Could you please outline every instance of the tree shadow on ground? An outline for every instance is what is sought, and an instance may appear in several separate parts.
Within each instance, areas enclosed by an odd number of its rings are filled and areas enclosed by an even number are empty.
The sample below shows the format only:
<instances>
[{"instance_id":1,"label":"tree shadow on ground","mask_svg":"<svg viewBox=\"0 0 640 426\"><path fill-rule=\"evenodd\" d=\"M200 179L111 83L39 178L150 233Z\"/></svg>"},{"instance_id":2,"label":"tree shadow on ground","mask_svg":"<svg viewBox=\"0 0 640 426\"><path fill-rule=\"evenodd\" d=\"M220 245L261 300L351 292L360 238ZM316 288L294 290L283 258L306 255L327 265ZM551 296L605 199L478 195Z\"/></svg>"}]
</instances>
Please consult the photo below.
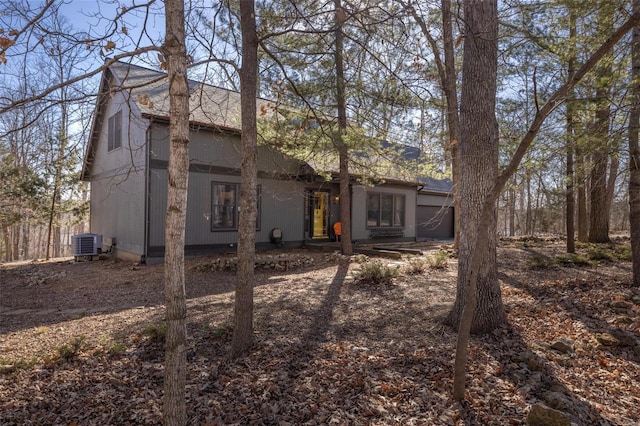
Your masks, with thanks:
<instances>
[{"instance_id":1,"label":"tree shadow on ground","mask_svg":"<svg viewBox=\"0 0 640 426\"><path fill-rule=\"evenodd\" d=\"M619 338L621 344L605 345L599 345L598 350L607 352L616 357L625 356L633 361L632 348L638 345L637 339L639 336L627 329L613 326L602 317L607 316L614 317L614 310L609 305L599 306L595 304L580 303L579 297L588 294L602 283L584 278L580 279L569 279L557 282L553 286L547 285L532 285L518 279L512 275L500 273L498 278L511 286L524 291L534 298L539 308L552 313L554 308L558 307L568 316L571 321L577 321L595 336L605 334ZM591 274L598 277L603 275L596 271ZM611 279L605 275L604 279Z\"/></svg>"},{"instance_id":2,"label":"tree shadow on ground","mask_svg":"<svg viewBox=\"0 0 640 426\"><path fill-rule=\"evenodd\" d=\"M440 391L450 376L450 356L448 347L429 340L430 333L439 333L442 339L442 327L434 332L428 306L421 300L410 301L411 286L390 285L374 286L355 283L348 277L349 265L340 263L332 279L325 281L322 292L314 290L305 296L296 288L286 297L275 298L260 307L256 314L258 343L254 351L242 360L221 360L211 351L209 363L214 365L218 375L237 376L251 372L265 378L267 392L260 386L251 390L253 405L298 407L299 412L291 414L295 424L313 421L321 423L362 424L386 422L394 416L388 410L397 410L396 418L423 419L437 417L447 408L448 393ZM215 385L205 390L208 398L224 398L222 386ZM266 414L262 419L265 424L277 424L284 414ZM293 323L286 329L282 328L283 317L289 317ZM229 420L239 418L240 413L229 413ZM438 383L438 387L430 387L429 382ZM204 415L201 411L196 417Z\"/></svg>"},{"instance_id":3,"label":"tree shadow on ground","mask_svg":"<svg viewBox=\"0 0 640 426\"><path fill-rule=\"evenodd\" d=\"M128 268L115 264L116 273L109 275L109 270L85 272L74 280L67 277L63 279L54 278L44 283L31 285L21 277L25 282L0 283L0 291L2 295L0 315L0 334L15 332L29 328L50 326L87 317L117 314L124 311L141 307L151 308L164 306L164 279L162 273L162 265L140 266ZM185 284L186 297L188 303L200 298L234 292L235 285L234 272L226 271L218 271L200 272L188 271ZM283 280L272 273L260 272L256 274L254 287L275 284ZM21 268L30 268L32 264L14 268L14 275L19 276ZM85 270L94 265L81 265ZM216 279L221 275L225 275L224 280ZM77 267L73 264L64 267ZM48 273L54 277L56 273ZM142 280L140 275L146 275Z\"/></svg>"},{"instance_id":4,"label":"tree shadow on ground","mask_svg":"<svg viewBox=\"0 0 640 426\"><path fill-rule=\"evenodd\" d=\"M577 368L574 365L577 356L573 348L566 351L563 349L557 350L551 347L556 341L563 341L562 336L554 336L553 341L525 339L515 325L509 324L474 343L491 352L501 365L501 376L509 380L518 388L518 391L524 398L538 400L553 408L563 411L572 417L572 421L578 424L613 424L610 420L603 418L598 408L601 403L597 401L587 402L583 391L578 395L558 378L558 372ZM591 332L614 331L606 322L596 319L594 310L567 298L564 294L560 295L546 287L527 284L511 275L500 273L498 278L513 288L523 290L536 300L535 310L540 313L544 312L545 318L555 315L558 307L568 315L569 322L565 328L569 328L572 321L577 321L585 325ZM619 348L607 348L601 347L596 350L606 350L616 357L621 355ZM589 373L576 370L575 374L582 375ZM551 336L542 336L541 339L549 339ZM626 414L620 413L623 419ZM633 423L633 419L626 419Z\"/></svg>"}]
</instances>

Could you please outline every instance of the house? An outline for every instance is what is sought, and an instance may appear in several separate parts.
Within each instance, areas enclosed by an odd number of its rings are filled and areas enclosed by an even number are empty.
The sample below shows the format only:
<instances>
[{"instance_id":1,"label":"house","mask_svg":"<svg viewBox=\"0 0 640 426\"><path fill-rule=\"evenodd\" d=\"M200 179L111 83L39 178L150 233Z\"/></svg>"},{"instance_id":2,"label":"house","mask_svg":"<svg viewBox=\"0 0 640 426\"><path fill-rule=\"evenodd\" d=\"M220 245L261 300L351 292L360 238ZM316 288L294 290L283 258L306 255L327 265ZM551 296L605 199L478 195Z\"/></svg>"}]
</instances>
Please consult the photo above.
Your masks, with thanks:
<instances>
[{"instance_id":1,"label":"house","mask_svg":"<svg viewBox=\"0 0 640 426\"><path fill-rule=\"evenodd\" d=\"M167 168L169 155L168 96L166 74L119 61L104 71L82 170L82 179L91 182L90 218L91 232L102 235L105 246L112 248L117 257L149 262L161 260L164 254L164 232L167 198ZM185 241L186 254L233 251L237 242L238 206L240 175L240 97L239 93L190 80L191 117L189 187ZM338 221L340 200L337 179L322 177L307 163L290 158L267 146L258 146L258 218L256 230L256 248L297 247L313 241L330 241L333 237L333 224ZM387 179L382 185L367 186L354 183L351 187L352 239L362 242L383 238L396 241L416 241L416 209L420 183ZM270 101L258 99L258 108L263 110L270 105Z\"/></svg>"},{"instance_id":2,"label":"house","mask_svg":"<svg viewBox=\"0 0 640 426\"><path fill-rule=\"evenodd\" d=\"M454 213L453 182L449 179L436 179L428 177L419 178L422 185L418 188L416 211L416 240L421 241L434 239L438 240L454 238Z\"/></svg>"}]
</instances>

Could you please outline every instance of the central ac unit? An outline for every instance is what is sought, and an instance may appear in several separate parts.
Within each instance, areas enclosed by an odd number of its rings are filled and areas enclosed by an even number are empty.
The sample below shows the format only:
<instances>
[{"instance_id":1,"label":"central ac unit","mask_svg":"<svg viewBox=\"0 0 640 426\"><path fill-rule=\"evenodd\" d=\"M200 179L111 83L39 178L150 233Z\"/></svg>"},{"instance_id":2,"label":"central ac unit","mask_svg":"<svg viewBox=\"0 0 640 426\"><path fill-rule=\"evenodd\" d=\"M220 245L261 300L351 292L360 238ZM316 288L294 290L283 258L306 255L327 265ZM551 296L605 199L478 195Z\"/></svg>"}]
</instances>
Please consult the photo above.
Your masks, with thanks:
<instances>
[{"instance_id":1,"label":"central ac unit","mask_svg":"<svg viewBox=\"0 0 640 426\"><path fill-rule=\"evenodd\" d=\"M95 256L101 254L102 244L102 235L87 233L72 236L71 245L72 254L74 257L85 256Z\"/></svg>"}]
</instances>

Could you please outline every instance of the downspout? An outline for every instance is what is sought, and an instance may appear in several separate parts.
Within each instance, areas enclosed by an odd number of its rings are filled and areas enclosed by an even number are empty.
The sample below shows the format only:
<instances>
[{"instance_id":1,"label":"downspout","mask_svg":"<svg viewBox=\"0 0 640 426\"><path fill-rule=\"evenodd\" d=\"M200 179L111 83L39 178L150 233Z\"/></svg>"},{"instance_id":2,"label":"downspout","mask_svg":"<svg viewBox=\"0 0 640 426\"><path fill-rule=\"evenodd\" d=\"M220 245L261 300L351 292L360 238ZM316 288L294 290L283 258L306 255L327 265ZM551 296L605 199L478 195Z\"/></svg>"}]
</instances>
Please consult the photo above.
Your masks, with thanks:
<instances>
[{"instance_id":1,"label":"downspout","mask_svg":"<svg viewBox=\"0 0 640 426\"><path fill-rule=\"evenodd\" d=\"M150 190L150 152L151 134L152 120L150 120L148 127L145 133L145 181L144 188L145 186L144 209L144 232L143 255L143 259L141 259L141 263L146 263L148 258L148 250L150 226L149 225L149 208L150 202L149 200L151 195Z\"/></svg>"}]
</instances>

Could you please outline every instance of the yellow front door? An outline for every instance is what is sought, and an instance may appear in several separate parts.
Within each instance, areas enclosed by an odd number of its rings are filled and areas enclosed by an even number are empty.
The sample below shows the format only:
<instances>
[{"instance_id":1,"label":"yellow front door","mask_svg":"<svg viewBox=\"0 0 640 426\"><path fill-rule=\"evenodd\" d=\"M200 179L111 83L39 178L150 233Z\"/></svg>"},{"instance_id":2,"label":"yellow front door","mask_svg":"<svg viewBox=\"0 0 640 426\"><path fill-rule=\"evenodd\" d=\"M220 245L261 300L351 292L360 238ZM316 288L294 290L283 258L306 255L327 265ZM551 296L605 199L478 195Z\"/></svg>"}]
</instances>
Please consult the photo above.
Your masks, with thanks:
<instances>
[{"instance_id":1,"label":"yellow front door","mask_svg":"<svg viewBox=\"0 0 640 426\"><path fill-rule=\"evenodd\" d=\"M312 221L313 231L312 238L328 238L329 193L325 192L313 192L311 197L312 207Z\"/></svg>"}]
</instances>

